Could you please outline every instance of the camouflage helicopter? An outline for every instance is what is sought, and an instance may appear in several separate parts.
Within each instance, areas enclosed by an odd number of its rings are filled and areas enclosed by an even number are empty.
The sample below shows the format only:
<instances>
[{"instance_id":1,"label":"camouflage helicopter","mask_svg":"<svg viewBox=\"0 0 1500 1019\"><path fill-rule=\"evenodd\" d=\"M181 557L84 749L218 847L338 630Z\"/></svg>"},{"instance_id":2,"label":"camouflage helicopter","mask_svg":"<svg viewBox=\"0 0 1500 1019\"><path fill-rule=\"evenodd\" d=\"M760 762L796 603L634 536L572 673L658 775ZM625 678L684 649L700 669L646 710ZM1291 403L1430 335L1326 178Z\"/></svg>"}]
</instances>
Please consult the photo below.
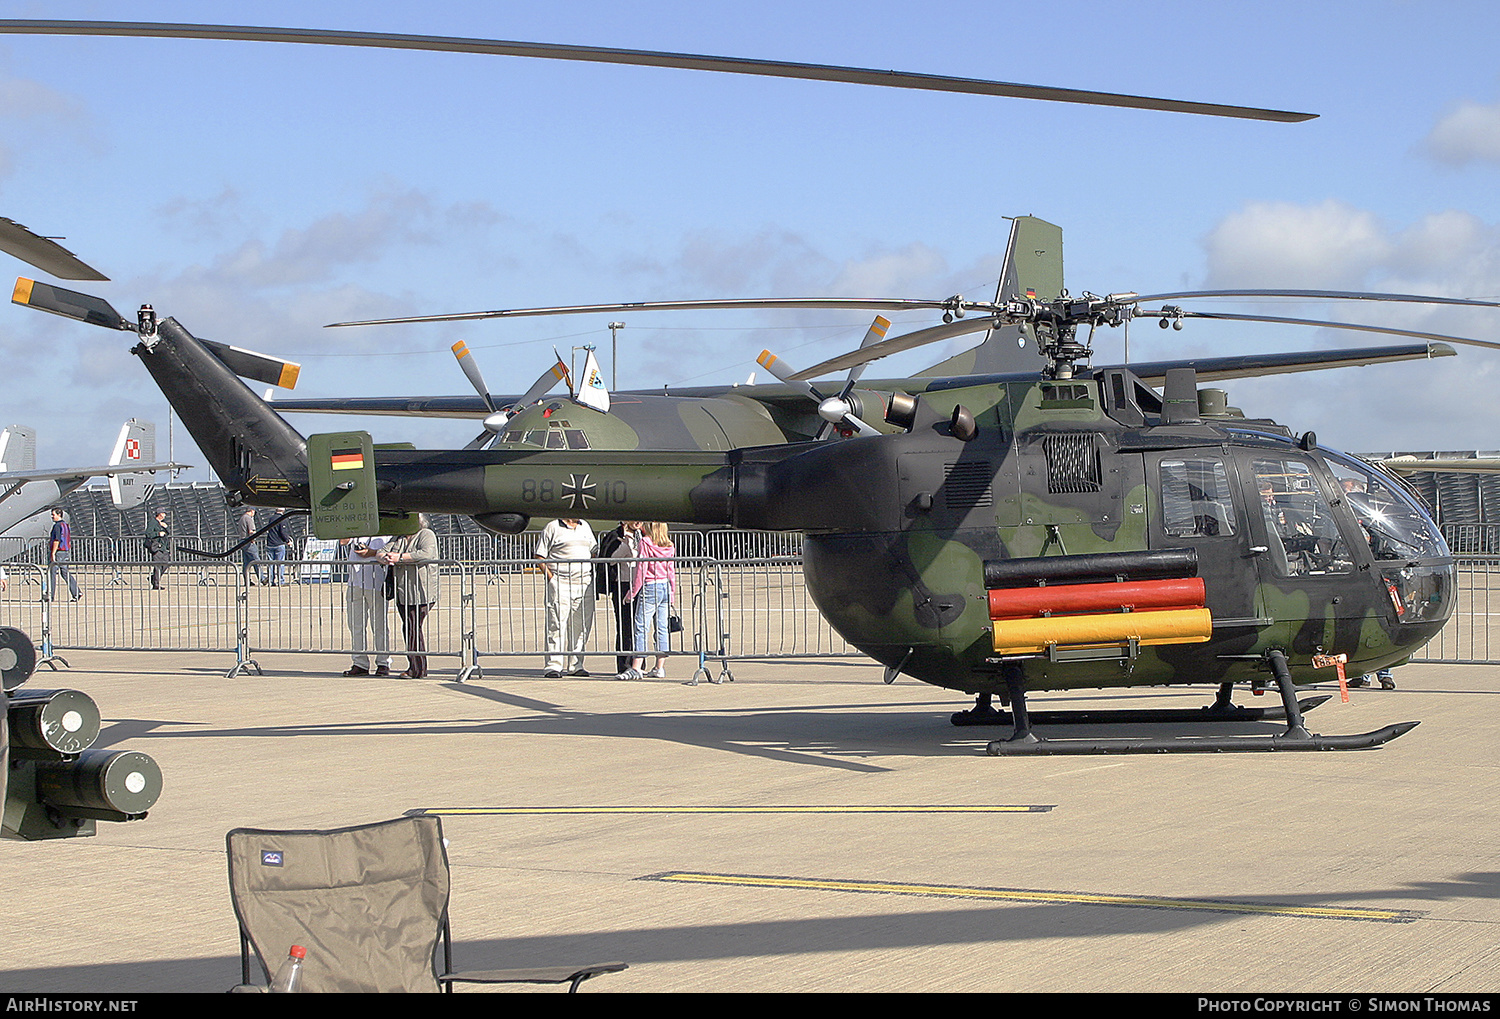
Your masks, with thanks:
<instances>
[{"instance_id":1,"label":"camouflage helicopter","mask_svg":"<svg viewBox=\"0 0 1500 1019\"><path fill-rule=\"evenodd\" d=\"M1454 566L1438 530L1412 493L1380 467L1326 449L1270 421L1245 419L1200 380L1451 354L1444 342L1481 342L1392 329L1424 343L1347 352L1186 360L1150 366L1090 368L1089 333L1153 316L1166 328L1192 318L1274 319L1140 305L1211 294L1106 295L1004 286L995 302L926 301L950 322L883 340L804 372L781 371L812 423L801 382L911 347L977 331L1021 330L1042 357L1041 371L1016 372L956 361L926 377L857 387L851 378L834 399L813 391L822 420L854 435L845 441L815 441L825 428L776 420L774 391L747 414L772 420L762 439L737 427L717 442L691 435L674 449L575 449L545 429L506 419L462 450L371 449L368 437L339 464L359 463L358 477L329 472L329 443L305 439L237 377L286 383L296 366L198 338L145 305L131 322L102 300L39 282L18 281L15 302L137 335L139 355L228 488L249 504L307 506L330 527L342 506L393 516L423 510L465 513L496 531L520 531L534 515L638 519L802 531L807 585L817 606L846 639L896 673L976 695L979 703L956 722L1006 721L1013 734L989 745L991 754L1344 749L1380 745L1411 729L1409 722L1356 736L1323 737L1306 731L1294 689L1340 662L1363 672L1401 661L1439 630L1452 610ZM483 40L222 26L0 21L0 32L206 38L409 48L617 62L932 89L1292 122L1312 115L855 68ZM1202 719L1247 718L1228 701L1233 684L1263 685L1270 679L1280 691L1287 727L1281 735L1068 741L1037 738L1025 701L1032 690L1218 682L1221 696ZM1442 301L1409 296L1282 292L1280 296ZM861 301L824 305L881 310L910 302ZM500 412L480 385L484 417ZM997 693L1012 709L1004 716L990 704Z\"/></svg>"},{"instance_id":2,"label":"camouflage helicopter","mask_svg":"<svg viewBox=\"0 0 1500 1019\"><path fill-rule=\"evenodd\" d=\"M250 504L311 506L315 514L358 501L389 516L431 510L466 514L493 531L520 532L536 515L642 519L803 532L806 587L822 614L849 642L897 673L978 696L955 723L1010 723L1012 736L989 744L991 754L1337 749L1375 747L1410 730L1413 721L1350 737L1308 733L1294 685L1325 678L1329 667L1367 672L1401 662L1440 630L1453 609L1455 567L1439 530L1412 491L1384 468L1326 448L1269 420L1245 418L1185 360L1164 369L1159 392L1129 367L1088 368L1091 351L1078 331L1153 317L1167 324L1218 313L1139 305L1183 295L1027 298L968 305L969 318L868 346L792 376L813 377L942 335L1025 324L1034 331L1045 366L1039 373L916 378L887 394L882 431L838 441L781 442L723 450L373 449L366 435L356 457L361 477L329 472L329 444L312 445L236 376L266 368L268 359L198 338L145 305L132 323L101 299L22 278L14 302L139 336L134 348L228 489ZM1276 683L1288 726L1280 735L1043 741L1033 730L1025 698L1037 690L1218 683L1220 698L1197 718L1208 721L1262 717L1231 705L1232 685ZM1486 341L1419 334L1426 344L1360 352L1363 360L1452 354L1442 340L1500 347ZM1373 299L1500 306L1491 301L1366 294ZM1258 369L1293 370L1297 355L1278 355ZM1321 353L1303 359L1303 370L1327 363ZM1004 715L990 703L997 693L1012 709ZM1259 359L1249 356L1240 370L1255 374Z\"/></svg>"}]
</instances>

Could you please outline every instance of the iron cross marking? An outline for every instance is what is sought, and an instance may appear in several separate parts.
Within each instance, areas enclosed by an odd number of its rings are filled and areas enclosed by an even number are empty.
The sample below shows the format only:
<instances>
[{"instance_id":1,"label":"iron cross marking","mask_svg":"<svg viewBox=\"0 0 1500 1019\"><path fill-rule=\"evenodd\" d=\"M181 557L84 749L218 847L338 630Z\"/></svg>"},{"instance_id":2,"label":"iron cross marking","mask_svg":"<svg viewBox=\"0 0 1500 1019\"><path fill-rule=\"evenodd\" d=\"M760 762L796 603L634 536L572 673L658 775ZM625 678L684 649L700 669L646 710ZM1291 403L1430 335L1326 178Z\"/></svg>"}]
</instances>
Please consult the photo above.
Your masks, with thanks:
<instances>
[{"instance_id":1,"label":"iron cross marking","mask_svg":"<svg viewBox=\"0 0 1500 1019\"><path fill-rule=\"evenodd\" d=\"M590 481L590 474L570 474L570 481L561 487L561 497L572 510L589 509L590 502L596 499L596 485Z\"/></svg>"}]
</instances>

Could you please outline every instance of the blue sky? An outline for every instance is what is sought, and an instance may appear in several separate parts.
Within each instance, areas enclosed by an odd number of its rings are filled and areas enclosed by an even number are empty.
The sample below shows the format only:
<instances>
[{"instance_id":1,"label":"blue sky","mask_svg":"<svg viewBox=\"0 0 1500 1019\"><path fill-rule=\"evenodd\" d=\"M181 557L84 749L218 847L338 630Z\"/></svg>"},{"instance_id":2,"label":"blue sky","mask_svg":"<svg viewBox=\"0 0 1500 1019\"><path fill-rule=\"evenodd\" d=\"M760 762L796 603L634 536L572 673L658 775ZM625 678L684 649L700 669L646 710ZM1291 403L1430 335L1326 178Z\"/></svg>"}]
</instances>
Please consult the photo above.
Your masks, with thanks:
<instances>
[{"instance_id":1,"label":"blue sky","mask_svg":"<svg viewBox=\"0 0 1500 1019\"><path fill-rule=\"evenodd\" d=\"M0 213L54 237L114 279L91 288L127 313L146 301L200 335L301 360L299 395L424 395L467 391L447 346L465 338L495 392L520 391L549 363L551 348L598 342L609 376L607 316L356 330L321 329L339 319L533 305L718 296L991 296L1010 215L1035 214L1064 227L1067 281L1075 292L1224 287L1354 288L1500 298L1500 4L1473 2L1019 4L990 2L401 3L0 1L0 17L228 23L484 37L835 63L1308 111L1320 119L1291 125L648 68L289 45L0 36ZM1228 384L1232 403L1355 450L1500 448L1500 352L1465 348L1457 359ZM0 329L8 377L3 418L38 428L40 466L99 459L125 416L166 420L166 407L123 338L12 307ZM743 382L763 346L807 364L859 342L865 314L691 314L622 316L620 386ZM1136 328L1132 358L1373 345L1380 339L1310 329L1193 322L1182 333ZM1218 306L1357 320L1500 340L1500 313L1390 307ZM472 422L367 421L377 439L457 446L472 436ZM906 375L952 351L931 349L888 359L870 377ZM1100 362L1121 358L1118 330L1097 344ZM178 458L202 461L179 428ZM299 417L304 432L331 426L330 418Z\"/></svg>"}]
</instances>

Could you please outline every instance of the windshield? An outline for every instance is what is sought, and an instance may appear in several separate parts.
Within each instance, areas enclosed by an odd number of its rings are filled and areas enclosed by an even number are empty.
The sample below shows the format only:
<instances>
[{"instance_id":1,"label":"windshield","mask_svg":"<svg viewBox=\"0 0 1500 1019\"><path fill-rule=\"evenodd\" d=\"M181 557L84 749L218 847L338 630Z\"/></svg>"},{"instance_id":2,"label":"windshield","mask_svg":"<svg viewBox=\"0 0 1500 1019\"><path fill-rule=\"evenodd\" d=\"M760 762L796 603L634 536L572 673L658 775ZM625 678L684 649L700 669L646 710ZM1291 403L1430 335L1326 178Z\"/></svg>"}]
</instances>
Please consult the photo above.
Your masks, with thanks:
<instances>
[{"instance_id":1,"label":"windshield","mask_svg":"<svg viewBox=\"0 0 1500 1019\"><path fill-rule=\"evenodd\" d=\"M1372 465L1337 451L1320 448L1355 517L1359 521L1376 559L1387 560L1445 557L1451 555L1438 528L1419 501L1404 485Z\"/></svg>"}]
</instances>

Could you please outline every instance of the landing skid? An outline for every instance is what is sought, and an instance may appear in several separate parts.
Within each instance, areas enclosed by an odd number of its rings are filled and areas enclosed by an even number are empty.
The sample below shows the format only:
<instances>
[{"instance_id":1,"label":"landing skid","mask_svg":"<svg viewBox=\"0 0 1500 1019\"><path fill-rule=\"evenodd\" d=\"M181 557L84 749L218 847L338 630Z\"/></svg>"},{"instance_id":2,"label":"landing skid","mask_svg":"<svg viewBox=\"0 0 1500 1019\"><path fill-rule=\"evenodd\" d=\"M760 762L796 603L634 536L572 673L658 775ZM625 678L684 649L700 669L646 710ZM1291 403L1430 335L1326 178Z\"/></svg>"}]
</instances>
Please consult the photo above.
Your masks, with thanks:
<instances>
[{"instance_id":1,"label":"landing skid","mask_svg":"<svg viewBox=\"0 0 1500 1019\"><path fill-rule=\"evenodd\" d=\"M1364 734L1340 736L1324 736L1315 734L1235 737L1223 736L1192 736L1175 739L1140 739L1058 740L1034 738L1030 741L993 741L986 747L989 756L1033 756L1213 752L1269 752L1367 749L1377 747L1410 731L1419 722L1404 722Z\"/></svg>"},{"instance_id":2,"label":"landing skid","mask_svg":"<svg viewBox=\"0 0 1500 1019\"><path fill-rule=\"evenodd\" d=\"M1239 708L1229 702L1229 685L1221 686L1216 703L1203 709L1108 712L1052 712L1034 716L1027 710L1023 673L1019 667L1009 666L1004 673L1011 706L1013 733L1008 739L990 742L985 750L989 756L1031 756L1206 752L1265 752L1366 749L1380 746L1410 731L1418 722L1403 722L1361 735L1327 736L1307 732L1301 714L1327 701L1326 695L1298 702L1285 654L1275 649L1265 655L1282 698L1281 711ZM1257 721L1277 718L1287 721L1285 732L1272 736L1203 735L1172 738L1041 739L1032 732L1033 721ZM999 724L983 720L1003 715L988 705L988 698L982 695L974 711L955 714L953 724ZM969 716L972 720L960 721L960 716Z\"/></svg>"},{"instance_id":3,"label":"landing skid","mask_svg":"<svg viewBox=\"0 0 1500 1019\"><path fill-rule=\"evenodd\" d=\"M1254 708L1231 705L1226 709L1216 704L1199 708L1056 711L1030 712L1031 723L1044 725L1185 723L1206 722L1244 722L1286 720L1285 708ZM954 726L1013 725L1013 719L1009 712L998 710L985 704L966 711L954 713L949 720ZM1299 699L1298 708L1305 714L1331 699L1331 695L1320 695Z\"/></svg>"}]
</instances>

